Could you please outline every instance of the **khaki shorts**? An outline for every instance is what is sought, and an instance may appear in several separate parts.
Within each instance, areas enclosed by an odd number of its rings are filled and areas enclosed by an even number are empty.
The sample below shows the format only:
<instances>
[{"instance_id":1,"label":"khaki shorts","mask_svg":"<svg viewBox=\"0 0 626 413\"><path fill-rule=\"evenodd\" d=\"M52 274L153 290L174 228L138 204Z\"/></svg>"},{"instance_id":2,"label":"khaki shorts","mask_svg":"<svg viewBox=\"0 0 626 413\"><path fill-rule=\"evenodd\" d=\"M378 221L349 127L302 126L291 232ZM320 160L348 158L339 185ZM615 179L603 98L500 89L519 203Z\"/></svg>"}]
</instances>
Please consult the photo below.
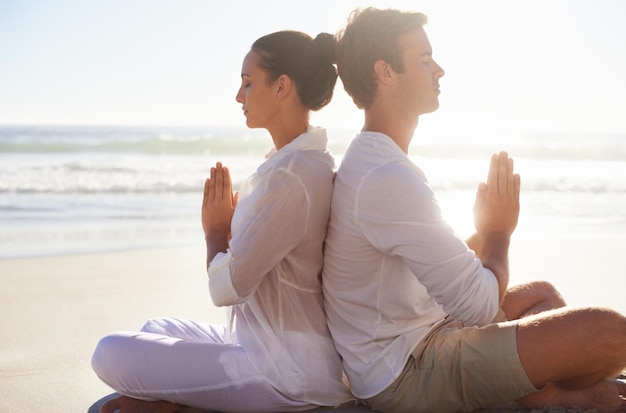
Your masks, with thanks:
<instances>
[{"instance_id":1,"label":"khaki shorts","mask_svg":"<svg viewBox=\"0 0 626 413\"><path fill-rule=\"evenodd\" d=\"M367 405L382 412L458 412L471 411L497 403L515 400L537 390L526 375L518 356L516 338L517 320L480 327L464 327L461 323L449 318L426 337L411 354L401 375L386 389L376 396L365 401Z\"/></svg>"}]
</instances>

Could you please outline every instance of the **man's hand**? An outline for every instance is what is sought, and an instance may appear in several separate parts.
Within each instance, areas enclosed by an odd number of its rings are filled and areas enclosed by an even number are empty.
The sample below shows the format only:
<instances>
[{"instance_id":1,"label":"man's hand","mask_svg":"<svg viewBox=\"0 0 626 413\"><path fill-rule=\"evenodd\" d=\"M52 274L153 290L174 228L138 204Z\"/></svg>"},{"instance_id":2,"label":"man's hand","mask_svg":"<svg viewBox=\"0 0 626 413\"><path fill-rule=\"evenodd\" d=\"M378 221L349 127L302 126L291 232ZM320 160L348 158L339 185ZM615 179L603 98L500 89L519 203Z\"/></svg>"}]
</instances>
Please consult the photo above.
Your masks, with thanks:
<instances>
[{"instance_id":1,"label":"man's hand","mask_svg":"<svg viewBox=\"0 0 626 413\"><path fill-rule=\"evenodd\" d=\"M517 225L520 207L519 203L520 183L520 176L513 173L513 159L508 157L507 152L501 152L492 156L488 176L487 183L480 183L477 193L474 208L474 217L476 230L481 236L500 235L510 237Z\"/></svg>"},{"instance_id":2,"label":"man's hand","mask_svg":"<svg viewBox=\"0 0 626 413\"><path fill-rule=\"evenodd\" d=\"M506 152L501 152L492 156L487 182L479 185L474 208L474 216L477 235L471 239L474 250L486 268L490 269L498 281L500 303L501 303L508 287L509 274L508 257L508 249L511 235L515 229L518 221L520 207L519 203L520 181L519 175L513 173L513 161Z\"/></svg>"}]
</instances>

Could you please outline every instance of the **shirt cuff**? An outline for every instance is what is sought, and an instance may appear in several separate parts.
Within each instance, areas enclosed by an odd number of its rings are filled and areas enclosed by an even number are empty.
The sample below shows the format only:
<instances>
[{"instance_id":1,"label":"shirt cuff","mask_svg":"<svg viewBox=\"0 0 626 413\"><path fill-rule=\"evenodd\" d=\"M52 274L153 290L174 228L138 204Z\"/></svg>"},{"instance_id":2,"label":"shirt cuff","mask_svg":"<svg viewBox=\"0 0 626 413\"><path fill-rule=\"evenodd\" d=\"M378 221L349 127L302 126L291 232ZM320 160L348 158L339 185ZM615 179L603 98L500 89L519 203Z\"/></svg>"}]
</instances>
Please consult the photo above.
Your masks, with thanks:
<instances>
[{"instance_id":1,"label":"shirt cuff","mask_svg":"<svg viewBox=\"0 0 626 413\"><path fill-rule=\"evenodd\" d=\"M493 323L493 320L497 317L500 310L499 295L499 285L497 279L491 270L485 267L484 266L484 270L489 273L489 277L486 278L489 280L490 285L488 288L488 297L493 298L490 300L486 300L486 306L480 321L475 325L482 326L488 324Z\"/></svg>"},{"instance_id":2,"label":"shirt cuff","mask_svg":"<svg viewBox=\"0 0 626 413\"><path fill-rule=\"evenodd\" d=\"M232 259L233 258L229 250L225 253L218 253L211 262L208 269L209 283L209 291L214 305L219 306L223 306L232 305L241 302L241 300L236 291L233 285L229 265Z\"/></svg>"}]
</instances>

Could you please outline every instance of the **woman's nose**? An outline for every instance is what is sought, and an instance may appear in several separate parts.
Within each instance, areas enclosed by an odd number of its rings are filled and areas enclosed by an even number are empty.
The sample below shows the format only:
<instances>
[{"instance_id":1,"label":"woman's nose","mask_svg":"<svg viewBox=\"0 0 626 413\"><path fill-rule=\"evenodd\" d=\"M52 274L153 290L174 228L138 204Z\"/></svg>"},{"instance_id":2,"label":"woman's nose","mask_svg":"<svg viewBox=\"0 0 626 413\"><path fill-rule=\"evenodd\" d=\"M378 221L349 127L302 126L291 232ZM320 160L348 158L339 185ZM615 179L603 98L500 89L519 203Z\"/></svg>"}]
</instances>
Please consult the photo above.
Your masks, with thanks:
<instances>
[{"instance_id":1,"label":"woman's nose","mask_svg":"<svg viewBox=\"0 0 626 413\"><path fill-rule=\"evenodd\" d=\"M235 100L239 103L243 103L243 98L242 87L240 87L235 97Z\"/></svg>"}]
</instances>

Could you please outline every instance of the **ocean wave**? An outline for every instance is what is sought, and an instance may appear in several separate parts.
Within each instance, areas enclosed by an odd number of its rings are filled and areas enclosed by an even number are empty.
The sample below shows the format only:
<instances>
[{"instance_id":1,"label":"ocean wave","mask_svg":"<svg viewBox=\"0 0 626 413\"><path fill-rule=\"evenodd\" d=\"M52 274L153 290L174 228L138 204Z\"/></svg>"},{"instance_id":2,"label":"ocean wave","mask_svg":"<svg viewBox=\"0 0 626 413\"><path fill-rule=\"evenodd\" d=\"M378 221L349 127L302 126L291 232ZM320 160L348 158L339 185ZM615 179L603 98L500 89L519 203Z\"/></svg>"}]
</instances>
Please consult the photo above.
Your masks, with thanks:
<instances>
[{"instance_id":1,"label":"ocean wave","mask_svg":"<svg viewBox=\"0 0 626 413\"><path fill-rule=\"evenodd\" d=\"M10 141L6 140L0 141L0 153L11 154L20 154L47 153L51 154L66 153L137 153L155 155L170 155L174 154L185 155L231 154L236 153L244 155L264 155L268 150L268 140L242 139L231 139L227 137L201 137L193 139L179 140L165 139L161 137L156 137L142 140L126 142L122 141L90 142L79 141L75 142L44 142Z\"/></svg>"},{"instance_id":2,"label":"ocean wave","mask_svg":"<svg viewBox=\"0 0 626 413\"><path fill-rule=\"evenodd\" d=\"M231 153L246 154L266 154L269 144L266 132L258 130L243 130L236 128L184 128L164 127L158 128L136 127L36 127L0 126L0 154L67 153L135 153L155 155L170 155L227 154Z\"/></svg>"},{"instance_id":3,"label":"ocean wave","mask_svg":"<svg viewBox=\"0 0 626 413\"><path fill-rule=\"evenodd\" d=\"M202 193L205 179L209 176L211 163L205 159L165 158L159 163L141 156L121 159L73 160L59 160L52 158L45 163L38 161L9 162L0 166L0 194L25 194L48 193L52 194L139 193ZM572 161L534 161L525 163L520 159L518 170L522 177L522 190L526 192L576 192L593 194L612 193L626 193L626 162ZM424 168L434 191L475 191L479 182L486 180L486 162L480 159L473 162L449 159L430 161ZM254 159L232 159L224 160L231 170L234 190L238 189L244 180L255 171L257 165Z\"/></svg>"},{"instance_id":4,"label":"ocean wave","mask_svg":"<svg viewBox=\"0 0 626 413\"><path fill-rule=\"evenodd\" d=\"M500 143L463 143L413 144L410 149L412 154L430 158L487 159L493 153L505 150L512 156L516 158L524 158L542 160L582 160L617 161L626 161L626 136L619 135L621 139L611 139L611 136L592 140L586 140L565 142L560 140L554 141L524 141Z\"/></svg>"},{"instance_id":5,"label":"ocean wave","mask_svg":"<svg viewBox=\"0 0 626 413\"><path fill-rule=\"evenodd\" d=\"M45 180L40 176L46 172L37 173L34 169L31 176L22 174L20 178L7 179L0 173L0 194L95 194L99 193L118 194L136 194L159 193L165 194L188 193L202 193L205 175L190 176L174 176L128 173L121 170L120 173L84 171L88 173L68 173L62 176L55 176L49 173ZM551 192L560 193L571 192L593 194L620 193L626 194L626 181L609 177L602 180L595 179L583 180L573 177L537 178L529 177L522 180L522 192ZM429 182L434 191L475 191L479 180L461 178L457 179L434 179ZM242 183L243 179L234 179L233 186L236 191Z\"/></svg>"},{"instance_id":6,"label":"ocean wave","mask_svg":"<svg viewBox=\"0 0 626 413\"><path fill-rule=\"evenodd\" d=\"M264 130L240 128L196 127L47 126L0 126L0 154L42 154L79 153L169 155L244 155L263 156L271 145L268 133ZM526 134L502 142L477 140L453 142L445 141L425 144L420 141L414 142L410 149L413 155L435 158L484 158L497 151L504 149L514 156L534 159L579 160L611 160L626 161L626 134L607 133L589 134ZM350 140L333 140L334 136L352 136L347 133L335 133L329 130L331 152L342 154Z\"/></svg>"},{"instance_id":7,"label":"ocean wave","mask_svg":"<svg viewBox=\"0 0 626 413\"><path fill-rule=\"evenodd\" d=\"M202 191L204 180L217 160L231 169L235 189L254 171L263 160L270 143L265 131L241 129L198 128L66 127L16 127L0 126L0 194L55 194L196 193ZM507 149L515 159L515 166L522 176L523 190L537 192L626 193L626 136L617 134L597 135L538 135L524 136L507 144ZM443 143L425 145L417 141L412 147L411 157L425 172L435 190L475 190L478 183L486 178L490 155L500 149L497 143ZM336 163L341 162L343 142L337 142Z\"/></svg>"}]
</instances>

